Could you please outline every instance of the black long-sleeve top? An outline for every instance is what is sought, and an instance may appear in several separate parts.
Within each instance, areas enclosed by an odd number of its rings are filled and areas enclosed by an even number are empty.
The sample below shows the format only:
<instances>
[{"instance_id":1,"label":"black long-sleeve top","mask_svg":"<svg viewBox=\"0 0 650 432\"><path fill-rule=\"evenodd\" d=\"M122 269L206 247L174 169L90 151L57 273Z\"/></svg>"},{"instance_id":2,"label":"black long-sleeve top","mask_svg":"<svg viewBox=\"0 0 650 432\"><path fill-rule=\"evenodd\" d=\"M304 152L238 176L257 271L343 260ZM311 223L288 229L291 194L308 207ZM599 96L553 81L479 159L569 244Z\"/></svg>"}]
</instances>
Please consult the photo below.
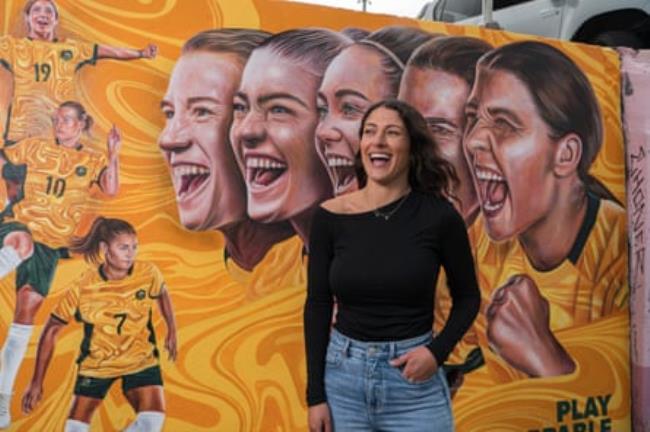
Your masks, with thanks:
<instances>
[{"instance_id":1,"label":"black long-sleeve top","mask_svg":"<svg viewBox=\"0 0 650 432\"><path fill-rule=\"evenodd\" d=\"M365 341L383 341L409 339L424 334L432 329L435 288L440 266L444 266L453 303L446 325L428 346L440 366L470 326L479 310L480 296L465 225L461 217L448 201L412 191L402 204L398 200L380 209L385 214L401 205L388 220L369 212L350 214L333 213L320 207L314 215L309 242L308 283L304 320L308 375L307 400L309 407L326 401L324 386L324 366L333 308L333 297L336 296L338 309L335 327L339 332L354 339Z\"/></svg>"}]
</instances>

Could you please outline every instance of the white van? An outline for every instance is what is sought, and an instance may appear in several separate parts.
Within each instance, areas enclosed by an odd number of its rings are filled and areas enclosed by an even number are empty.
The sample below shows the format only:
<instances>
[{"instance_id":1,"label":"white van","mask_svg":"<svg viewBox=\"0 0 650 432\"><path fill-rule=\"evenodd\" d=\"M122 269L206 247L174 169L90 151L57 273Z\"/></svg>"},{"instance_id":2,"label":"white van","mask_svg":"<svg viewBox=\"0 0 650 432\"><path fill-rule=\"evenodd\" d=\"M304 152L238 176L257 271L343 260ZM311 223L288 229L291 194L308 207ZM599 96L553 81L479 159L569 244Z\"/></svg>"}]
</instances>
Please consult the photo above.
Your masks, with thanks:
<instances>
[{"instance_id":1,"label":"white van","mask_svg":"<svg viewBox=\"0 0 650 432\"><path fill-rule=\"evenodd\" d=\"M650 0L493 0L494 7L493 18L500 28L510 31L609 46L626 46L634 48L650 48ZM435 0L425 4L417 18L423 19L467 24L482 25L482 0Z\"/></svg>"}]
</instances>

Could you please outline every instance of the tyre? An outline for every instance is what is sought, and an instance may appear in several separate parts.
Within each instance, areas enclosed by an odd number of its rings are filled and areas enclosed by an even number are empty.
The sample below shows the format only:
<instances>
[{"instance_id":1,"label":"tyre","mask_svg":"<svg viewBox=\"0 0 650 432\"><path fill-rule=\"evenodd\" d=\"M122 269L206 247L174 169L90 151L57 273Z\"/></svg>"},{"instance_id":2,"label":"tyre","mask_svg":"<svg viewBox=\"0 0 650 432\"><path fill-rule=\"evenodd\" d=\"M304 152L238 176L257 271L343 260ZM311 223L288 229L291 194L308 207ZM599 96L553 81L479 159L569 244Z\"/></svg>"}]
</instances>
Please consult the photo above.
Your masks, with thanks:
<instances>
[{"instance_id":1,"label":"tyre","mask_svg":"<svg viewBox=\"0 0 650 432\"><path fill-rule=\"evenodd\" d=\"M643 47L643 43L639 37L633 33L626 31L606 31L598 34L589 41L590 43L610 47L617 47L621 46L630 48L639 49Z\"/></svg>"}]
</instances>

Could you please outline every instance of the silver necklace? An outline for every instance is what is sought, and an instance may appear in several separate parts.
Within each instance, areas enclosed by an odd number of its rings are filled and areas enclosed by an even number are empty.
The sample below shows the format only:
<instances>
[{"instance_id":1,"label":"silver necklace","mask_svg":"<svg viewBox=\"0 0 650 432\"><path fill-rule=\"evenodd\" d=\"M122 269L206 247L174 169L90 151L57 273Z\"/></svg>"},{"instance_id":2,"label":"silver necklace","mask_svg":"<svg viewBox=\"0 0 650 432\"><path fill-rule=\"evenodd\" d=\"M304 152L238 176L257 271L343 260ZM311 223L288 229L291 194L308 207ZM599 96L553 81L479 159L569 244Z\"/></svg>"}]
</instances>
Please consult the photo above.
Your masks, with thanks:
<instances>
[{"instance_id":1,"label":"silver necklace","mask_svg":"<svg viewBox=\"0 0 650 432\"><path fill-rule=\"evenodd\" d=\"M410 194L410 191L404 195L399 201L397 205L387 212L383 212L379 210L379 207L374 210L373 211L374 216L378 218L382 218L387 221L388 220L396 213L405 201Z\"/></svg>"}]
</instances>

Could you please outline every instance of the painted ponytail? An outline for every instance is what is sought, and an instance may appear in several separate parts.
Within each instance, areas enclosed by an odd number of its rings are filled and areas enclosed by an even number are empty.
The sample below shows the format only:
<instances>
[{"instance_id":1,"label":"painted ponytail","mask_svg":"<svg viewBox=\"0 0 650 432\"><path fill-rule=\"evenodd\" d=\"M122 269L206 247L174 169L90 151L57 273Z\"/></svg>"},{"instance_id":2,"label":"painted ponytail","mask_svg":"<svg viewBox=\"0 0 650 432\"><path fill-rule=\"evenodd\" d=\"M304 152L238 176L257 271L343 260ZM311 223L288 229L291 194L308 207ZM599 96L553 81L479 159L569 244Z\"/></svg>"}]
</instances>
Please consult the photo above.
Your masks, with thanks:
<instances>
[{"instance_id":1,"label":"painted ponytail","mask_svg":"<svg viewBox=\"0 0 650 432\"><path fill-rule=\"evenodd\" d=\"M100 259L100 245L102 242L107 244L119 234L137 234L132 225L124 220L118 219L107 218L100 216L93 223L88 233L84 236L74 237L71 242L70 249L71 252L83 255L86 261L95 264L99 263Z\"/></svg>"}]
</instances>

